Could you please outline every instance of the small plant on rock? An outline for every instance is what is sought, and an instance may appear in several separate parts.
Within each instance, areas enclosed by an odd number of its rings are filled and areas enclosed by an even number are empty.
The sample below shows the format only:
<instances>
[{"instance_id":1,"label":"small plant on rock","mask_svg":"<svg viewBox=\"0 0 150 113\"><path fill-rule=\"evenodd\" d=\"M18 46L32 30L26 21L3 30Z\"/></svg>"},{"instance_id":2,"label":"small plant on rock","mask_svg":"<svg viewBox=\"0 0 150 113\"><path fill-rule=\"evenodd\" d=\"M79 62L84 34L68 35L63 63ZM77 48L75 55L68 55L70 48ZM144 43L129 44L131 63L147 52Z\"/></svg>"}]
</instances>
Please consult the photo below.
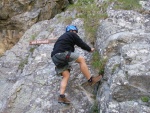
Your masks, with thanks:
<instances>
[{"instance_id":1,"label":"small plant on rock","mask_svg":"<svg viewBox=\"0 0 150 113\"><path fill-rule=\"evenodd\" d=\"M141 97L141 100L144 102L149 102L150 98L146 96L142 96L144 97Z\"/></svg>"},{"instance_id":2,"label":"small plant on rock","mask_svg":"<svg viewBox=\"0 0 150 113\"><path fill-rule=\"evenodd\" d=\"M92 64L93 67L99 71L100 72L98 73L103 75L104 73L105 66L107 61L107 59L100 56L98 52L99 51L97 51L93 53Z\"/></svg>"}]
</instances>

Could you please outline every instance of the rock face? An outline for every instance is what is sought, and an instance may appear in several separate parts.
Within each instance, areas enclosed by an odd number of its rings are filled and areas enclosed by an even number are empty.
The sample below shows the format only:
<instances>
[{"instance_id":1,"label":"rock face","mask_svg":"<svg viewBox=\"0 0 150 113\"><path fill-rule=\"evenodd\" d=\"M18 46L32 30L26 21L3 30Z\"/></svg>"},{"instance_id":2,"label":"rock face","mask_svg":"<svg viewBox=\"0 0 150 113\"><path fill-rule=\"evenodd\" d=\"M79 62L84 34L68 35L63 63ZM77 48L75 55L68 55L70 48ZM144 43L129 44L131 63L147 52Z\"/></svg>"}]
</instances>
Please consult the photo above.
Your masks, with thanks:
<instances>
[{"instance_id":1,"label":"rock face","mask_svg":"<svg viewBox=\"0 0 150 113\"><path fill-rule=\"evenodd\" d=\"M4 0L0 0L0 7L1 11L0 16L0 28L3 29L15 30L18 29L22 30L23 29L25 30L29 28L30 26L39 21L46 20L51 18L55 15L61 12L62 12L69 2L67 1L69 0L14 0L8 1Z\"/></svg>"},{"instance_id":2,"label":"rock face","mask_svg":"<svg viewBox=\"0 0 150 113\"><path fill-rule=\"evenodd\" d=\"M27 29L28 29L34 24L40 21L45 20L51 19L53 17L57 14L63 11L69 3L73 3L75 1L69 0L28 0L0 0L0 56L3 55L4 52L14 46L22 36Z\"/></svg>"},{"instance_id":3,"label":"rock face","mask_svg":"<svg viewBox=\"0 0 150 113\"><path fill-rule=\"evenodd\" d=\"M149 87L150 83L149 79L150 79L150 42L150 34L149 30L150 24L150 19L149 14L143 15L133 11L125 11L121 10L115 11L111 7L108 11L109 18L103 21L97 32L97 37L96 46L98 49L100 54L108 58L108 61L105 70L105 75L108 79L108 81L104 81L102 88L99 89L98 98L99 102L100 112L111 113L134 113L132 112L140 113L144 113L142 112L149 113L150 111L150 89ZM147 102L143 102L142 97L148 98Z\"/></svg>"},{"instance_id":4,"label":"rock face","mask_svg":"<svg viewBox=\"0 0 150 113\"><path fill-rule=\"evenodd\" d=\"M71 72L71 76L68 85L66 93L67 97L72 101L72 105L68 106L59 105L57 101L59 93L59 88L61 77L57 76L55 72L54 65L51 59L50 54L53 48L53 44L29 45L29 42L34 38L35 40L44 39L56 38L65 32L66 23L65 25L65 19L60 22L59 18L64 16L69 18L77 14L76 13L66 12L56 16L56 17L50 20L46 20L38 23L34 25L28 30L25 33L21 39L12 49L7 51L4 56L0 58L0 93L1 91L0 100L0 113L21 113L25 112L38 113L67 113L65 112L74 113L90 113L91 109L94 102L94 94L93 96L94 89L90 87L84 87L87 85L83 84L87 81L83 75L80 71L78 64L74 64ZM85 23L80 19L76 19L71 23L77 25L80 31L79 34L84 40L85 34L83 24ZM77 53L78 52L87 58L87 60L90 60L91 54L81 50L80 48L76 48ZM92 75L96 75L92 70L91 71Z\"/></svg>"},{"instance_id":5,"label":"rock face","mask_svg":"<svg viewBox=\"0 0 150 113\"><path fill-rule=\"evenodd\" d=\"M99 109L95 109L96 112L103 113L150 113L150 81L149 83L150 75L150 43L150 18L149 14L142 14L132 11L119 10L115 11L110 7L107 11L109 18L102 21L97 31L95 47L103 57L108 58L105 70L104 79L102 80L102 84L99 84L94 87L87 86L85 81L87 81L81 72L78 64L73 64L70 78L66 92L67 97L71 100L72 104L68 106L61 105L57 103L59 92L59 88L61 77L56 75L54 67L50 55L53 48L53 44L29 45L30 40L48 39L53 38L58 38L61 34L65 32L65 28L67 24L66 19L68 18L76 17L77 11L75 10L71 12L67 11L58 14L52 19L39 22L35 24L25 32L17 44L11 49L6 51L2 57L0 57L0 113L93 113L92 110L95 106L95 92L96 94L96 99ZM84 40L86 36L83 19L79 18L74 18L71 23L79 27L79 36ZM82 50L76 46L76 52L78 52L86 58L92 76L98 73L91 67L90 62L92 54ZM101 3L103 0L96 0ZM11 32L7 32L11 37ZM28 1L24 1L24 3L29 3Z\"/></svg>"},{"instance_id":6,"label":"rock face","mask_svg":"<svg viewBox=\"0 0 150 113\"><path fill-rule=\"evenodd\" d=\"M10 49L11 48L18 42L21 37L22 37L23 33L22 31L14 30L1 30L0 35L0 56L2 56L5 52L5 51Z\"/></svg>"}]
</instances>

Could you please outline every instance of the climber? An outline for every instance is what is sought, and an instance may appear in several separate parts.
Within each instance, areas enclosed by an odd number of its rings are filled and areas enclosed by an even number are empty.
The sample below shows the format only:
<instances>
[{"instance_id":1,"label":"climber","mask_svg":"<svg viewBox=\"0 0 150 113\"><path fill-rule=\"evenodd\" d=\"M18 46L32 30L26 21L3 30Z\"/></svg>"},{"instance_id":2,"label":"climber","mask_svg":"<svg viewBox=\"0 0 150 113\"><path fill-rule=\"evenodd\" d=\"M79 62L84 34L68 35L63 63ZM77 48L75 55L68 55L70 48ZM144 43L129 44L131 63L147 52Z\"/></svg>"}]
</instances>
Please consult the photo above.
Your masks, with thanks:
<instances>
[{"instance_id":1,"label":"climber","mask_svg":"<svg viewBox=\"0 0 150 113\"><path fill-rule=\"evenodd\" d=\"M70 102L65 96L65 92L66 88L70 75L70 67L69 63L75 61L73 62L79 63L81 71L88 81L89 84L92 85L93 85L99 81L102 77L102 75L97 75L99 76L93 77L91 76L86 63L84 57L73 51L75 50L74 46L76 45L89 52L92 52L96 49L90 47L84 42L83 42L81 38L77 35L78 31L77 27L73 25L68 25L66 28L66 32L58 38L58 39L54 45L53 51L51 52L51 56L54 64L56 65L55 69L57 74L62 76L62 80L60 86L60 94L58 99L58 103L70 104Z\"/></svg>"}]
</instances>

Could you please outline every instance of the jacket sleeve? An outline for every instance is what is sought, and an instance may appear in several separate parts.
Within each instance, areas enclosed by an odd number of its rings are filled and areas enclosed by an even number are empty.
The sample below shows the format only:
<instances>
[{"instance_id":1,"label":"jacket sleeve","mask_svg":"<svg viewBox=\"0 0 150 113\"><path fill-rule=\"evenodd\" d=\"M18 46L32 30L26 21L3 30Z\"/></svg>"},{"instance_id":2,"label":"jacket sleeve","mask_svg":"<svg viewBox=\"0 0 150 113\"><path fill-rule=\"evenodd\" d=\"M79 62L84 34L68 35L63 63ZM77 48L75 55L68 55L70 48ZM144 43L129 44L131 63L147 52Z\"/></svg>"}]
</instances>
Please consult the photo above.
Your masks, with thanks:
<instances>
[{"instance_id":1,"label":"jacket sleeve","mask_svg":"<svg viewBox=\"0 0 150 113\"><path fill-rule=\"evenodd\" d=\"M74 33L75 41L76 45L89 52L91 51L91 47L90 47L84 42L83 41L78 35Z\"/></svg>"}]
</instances>

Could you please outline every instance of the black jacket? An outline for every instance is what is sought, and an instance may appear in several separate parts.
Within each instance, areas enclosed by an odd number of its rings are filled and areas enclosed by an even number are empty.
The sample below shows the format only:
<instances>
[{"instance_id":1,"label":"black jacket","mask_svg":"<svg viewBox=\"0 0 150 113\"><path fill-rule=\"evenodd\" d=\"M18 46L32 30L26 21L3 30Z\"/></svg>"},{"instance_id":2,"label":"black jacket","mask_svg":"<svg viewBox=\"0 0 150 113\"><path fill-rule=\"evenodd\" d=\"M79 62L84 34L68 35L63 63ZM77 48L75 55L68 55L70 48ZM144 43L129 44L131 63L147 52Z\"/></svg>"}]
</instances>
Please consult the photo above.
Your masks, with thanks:
<instances>
[{"instance_id":1,"label":"black jacket","mask_svg":"<svg viewBox=\"0 0 150 113\"><path fill-rule=\"evenodd\" d=\"M52 52L51 53L51 57L57 53L61 53L67 51L69 51L74 52L75 48L73 47L76 45L89 52L91 51L91 48L84 42L82 40L76 33L71 32L67 32L65 33L59 37L55 44Z\"/></svg>"}]
</instances>

